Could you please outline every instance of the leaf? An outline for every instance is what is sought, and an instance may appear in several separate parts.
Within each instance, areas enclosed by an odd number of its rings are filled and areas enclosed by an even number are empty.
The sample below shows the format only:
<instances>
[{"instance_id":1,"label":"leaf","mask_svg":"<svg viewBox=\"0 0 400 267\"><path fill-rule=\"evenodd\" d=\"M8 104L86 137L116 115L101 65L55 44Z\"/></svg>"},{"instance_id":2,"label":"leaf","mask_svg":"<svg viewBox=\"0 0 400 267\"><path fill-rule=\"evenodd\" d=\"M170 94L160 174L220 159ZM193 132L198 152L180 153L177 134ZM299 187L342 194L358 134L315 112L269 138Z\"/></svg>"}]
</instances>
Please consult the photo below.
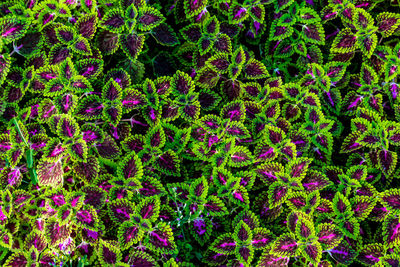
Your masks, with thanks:
<instances>
[{"instance_id":1,"label":"leaf","mask_svg":"<svg viewBox=\"0 0 400 267\"><path fill-rule=\"evenodd\" d=\"M160 199L156 196L152 196L154 197L148 197L144 199L137 205L135 209L136 213L140 215L142 219L147 220L151 222L156 222L159 216L160 210Z\"/></svg>"},{"instance_id":2,"label":"leaf","mask_svg":"<svg viewBox=\"0 0 400 267\"><path fill-rule=\"evenodd\" d=\"M386 12L381 12L376 18L377 22L376 25L378 28L377 32L381 33L384 38L391 36L396 30L400 25L400 18L399 14Z\"/></svg>"},{"instance_id":3,"label":"leaf","mask_svg":"<svg viewBox=\"0 0 400 267\"><path fill-rule=\"evenodd\" d=\"M97 46L101 52L105 55L110 55L114 53L118 50L120 42L119 41L120 39L119 34L106 30L100 30L96 36L96 42Z\"/></svg>"},{"instance_id":4,"label":"leaf","mask_svg":"<svg viewBox=\"0 0 400 267\"><path fill-rule=\"evenodd\" d=\"M228 161L229 166L236 167L242 167L250 165L253 161L253 157L249 149L245 147L239 146L235 146L232 152L231 151L229 162Z\"/></svg>"},{"instance_id":5,"label":"leaf","mask_svg":"<svg viewBox=\"0 0 400 267\"><path fill-rule=\"evenodd\" d=\"M26 236L24 244L24 248L26 251L30 249L32 247L36 248L39 251L37 252L42 252L47 246L47 241L45 237L42 233L34 231L32 232L31 232Z\"/></svg>"},{"instance_id":6,"label":"leaf","mask_svg":"<svg viewBox=\"0 0 400 267\"><path fill-rule=\"evenodd\" d=\"M22 252L14 252L13 254L9 256L4 264L4 266L10 267L19 266L27 266L28 262L28 260L24 253Z\"/></svg>"},{"instance_id":7,"label":"leaf","mask_svg":"<svg viewBox=\"0 0 400 267\"><path fill-rule=\"evenodd\" d=\"M159 222L157 228L152 230L148 235L148 239L147 246L148 244L150 250L155 251L157 251L165 253L172 253L176 251L177 247L175 243L172 230L170 226L163 222Z\"/></svg>"},{"instance_id":8,"label":"leaf","mask_svg":"<svg viewBox=\"0 0 400 267\"><path fill-rule=\"evenodd\" d=\"M88 154L88 148L86 142L82 139L78 139L72 144L68 147L69 149L69 155L70 155L72 160L75 161L86 161Z\"/></svg>"},{"instance_id":9,"label":"leaf","mask_svg":"<svg viewBox=\"0 0 400 267\"><path fill-rule=\"evenodd\" d=\"M234 239L232 234L228 233L226 233L221 235L210 245L210 249L218 253L220 253L224 255L232 255L234 252L237 245Z\"/></svg>"},{"instance_id":10,"label":"leaf","mask_svg":"<svg viewBox=\"0 0 400 267\"><path fill-rule=\"evenodd\" d=\"M78 123L71 116L65 115L61 115L61 116L57 124L57 132L60 137L64 139L70 139L76 137L80 131Z\"/></svg>"},{"instance_id":11,"label":"leaf","mask_svg":"<svg viewBox=\"0 0 400 267\"><path fill-rule=\"evenodd\" d=\"M213 46L214 41L207 36L203 35L198 41L197 43L198 49L200 53L200 55L204 55L210 51L212 51L211 50Z\"/></svg>"},{"instance_id":12,"label":"leaf","mask_svg":"<svg viewBox=\"0 0 400 267\"><path fill-rule=\"evenodd\" d=\"M207 67L204 67L198 72L195 78L196 85L202 88L207 89L212 88L216 86L218 82L220 77L218 74L218 73Z\"/></svg>"},{"instance_id":13,"label":"leaf","mask_svg":"<svg viewBox=\"0 0 400 267\"><path fill-rule=\"evenodd\" d=\"M325 36L324 29L320 23L315 23L317 24L309 24L305 26L302 27L302 30L301 35L305 42L316 44L321 44L322 46L325 42Z\"/></svg>"},{"instance_id":14,"label":"leaf","mask_svg":"<svg viewBox=\"0 0 400 267\"><path fill-rule=\"evenodd\" d=\"M378 38L376 34L372 34L372 35L364 37L359 38L358 37L357 42L360 48L364 55L368 58L370 58L374 51L376 47L378 42Z\"/></svg>"},{"instance_id":15,"label":"leaf","mask_svg":"<svg viewBox=\"0 0 400 267\"><path fill-rule=\"evenodd\" d=\"M6 79L7 75L8 74L11 63L10 56L7 54L1 54L0 57L0 84L1 86Z\"/></svg>"},{"instance_id":16,"label":"leaf","mask_svg":"<svg viewBox=\"0 0 400 267\"><path fill-rule=\"evenodd\" d=\"M229 10L229 22L232 24L237 24L244 21L249 15L249 13L246 8L243 7L236 3L234 3Z\"/></svg>"},{"instance_id":17,"label":"leaf","mask_svg":"<svg viewBox=\"0 0 400 267\"><path fill-rule=\"evenodd\" d=\"M302 254L306 257L307 260L316 265L320 262L322 255L322 250L321 245L317 242L313 244L308 244L306 245Z\"/></svg>"},{"instance_id":18,"label":"leaf","mask_svg":"<svg viewBox=\"0 0 400 267\"><path fill-rule=\"evenodd\" d=\"M195 87L191 77L186 73L181 71L177 71L174 75L173 77L172 84L172 91L177 95L186 95L190 93L193 93Z\"/></svg>"},{"instance_id":19,"label":"leaf","mask_svg":"<svg viewBox=\"0 0 400 267\"><path fill-rule=\"evenodd\" d=\"M267 267L272 265L270 264L274 264L278 266L283 266L288 263L287 262L289 258L285 257L275 256L267 249L265 250L264 250L257 264L257 267Z\"/></svg>"},{"instance_id":20,"label":"leaf","mask_svg":"<svg viewBox=\"0 0 400 267\"><path fill-rule=\"evenodd\" d=\"M373 199L367 196L357 196L352 199L351 198L352 208L354 215L358 220L359 221L366 219L376 205L376 201Z\"/></svg>"},{"instance_id":21,"label":"leaf","mask_svg":"<svg viewBox=\"0 0 400 267\"><path fill-rule=\"evenodd\" d=\"M4 44L8 44L14 41L19 39L25 34L27 30L29 25L28 21L24 21L16 17L11 17L7 16L0 19L0 34L2 38L2 43Z\"/></svg>"},{"instance_id":22,"label":"leaf","mask_svg":"<svg viewBox=\"0 0 400 267\"><path fill-rule=\"evenodd\" d=\"M303 215L305 216L300 216L296 223L295 232L297 238L302 241L309 240L309 238L313 238L315 234L315 231L314 226L312 221L307 218L307 216Z\"/></svg>"},{"instance_id":23,"label":"leaf","mask_svg":"<svg viewBox=\"0 0 400 267\"><path fill-rule=\"evenodd\" d=\"M201 201L205 200L207 196L209 187L207 181L204 177L202 177L195 180L191 183L189 191L190 195Z\"/></svg>"},{"instance_id":24,"label":"leaf","mask_svg":"<svg viewBox=\"0 0 400 267\"><path fill-rule=\"evenodd\" d=\"M97 15L93 13L91 14L86 14L85 16L81 16L76 23L75 26L77 30L80 35L87 39L91 39L93 38L96 31L98 20Z\"/></svg>"},{"instance_id":25,"label":"leaf","mask_svg":"<svg viewBox=\"0 0 400 267\"><path fill-rule=\"evenodd\" d=\"M261 180L265 182L268 185L272 184L273 182L277 181L278 174L283 173L284 169L282 165L276 162L267 162L257 166L256 173Z\"/></svg>"},{"instance_id":26,"label":"leaf","mask_svg":"<svg viewBox=\"0 0 400 267\"><path fill-rule=\"evenodd\" d=\"M71 48L72 48L72 50L78 54L82 55L87 56L92 54L91 48L89 42L86 38L80 37L79 36L76 42L75 42Z\"/></svg>"},{"instance_id":27,"label":"leaf","mask_svg":"<svg viewBox=\"0 0 400 267\"><path fill-rule=\"evenodd\" d=\"M200 24L189 24L181 29L180 32L184 39L188 41L188 42L197 43L201 37L202 36Z\"/></svg>"},{"instance_id":28,"label":"leaf","mask_svg":"<svg viewBox=\"0 0 400 267\"><path fill-rule=\"evenodd\" d=\"M229 196L232 201L237 205L242 207L244 208L248 208L250 203L248 193L245 187L238 185L236 189L232 191L230 195Z\"/></svg>"},{"instance_id":29,"label":"leaf","mask_svg":"<svg viewBox=\"0 0 400 267\"><path fill-rule=\"evenodd\" d=\"M152 29L152 35L156 40L158 43L167 46L174 46L180 44L180 42L175 33L173 29L170 25L163 23Z\"/></svg>"},{"instance_id":30,"label":"leaf","mask_svg":"<svg viewBox=\"0 0 400 267\"><path fill-rule=\"evenodd\" d=\"M294 121L300 117L301 115L301 110L299 106L294 104L288 103L286 103L282 108L282 112L286 119L290 121Z\"/></svg>"},{"instance_id":31,"label":"leaf","mask_svg":"<svg viewBox=\"0 0 400 267\"><path fill-rule=\"evenodd\" d=\"M80 75L88 79L93 79L99 75L102 72L104 63L102 59L89 58L91 59L84 59L77 61L77 62L76 66L79 74Z\"/></svg>"},{"instance_id":32,"label":"leaf","mask_svg":"<svg viewBox=\"0 0 400 267\"><path fill-rule=\"evenodd\" d=\"M214 49L217 53L219 52L231 54L232 52L232 42L229 36L225 34L219 34L217 38L214 43Z\"/></svg>"},{"instance_id":33,"label":"leaf","mask_svg":"<svg viewBox=\"0 0 400 267\"><path fill-rule=\"evenodd\" d=\"M133 178L138 179L142 178L143 173L141 160L140 159L134 151L130 152L132 153L127 154L119 165L117 171L119 177L125 179Z\"/></svg>"},{"instance_id":34,"label":"leaf","mask_svg":"<svg viewBox=\"0 0 400 267\"><path fill-rule=\"evenodd\" d=\"M226 132L227 136L233 137L236 138L245 139L250 137L250 133L249 132L243 123L234 121L229 123L227 129L226 127Z\"/></svg>"},{"instance_id":35,"label":"leaf","mask_svg":"<svg viewBox=\"0 0 400 267\"><path fill-rule=\"evenodd\" d=\"M331 81L335 83L340 81L343 77L345 73L347 68L347 64L342 62L334 61L332 61L330 62L324 66L326 74L330 79Z\"/></svg>"},{"instance_id":36,"label":"leaf","mask_svg":"<svg viewBox=\"0 0 400 267\"><path fill-rule=\"evenodd\" d=\"M76 96L72 94L67 93L57 98L55 104L57 105L58 111L59 109L61 113L68 114L72 113L72 112L75 108L77 104L77 100L78 100Z\"/></svg>"},{"instance_id":37,"label":"leaf","mask_svg":"<svg viewBox=\"0 0 400 267\"><path fill-rule=\"evenodd\" d=\"M123 107L128 110L131 110L135 108L138 108L144 105L146 100L144 95L138 91L134 89L126 89L128 90L124 90L124 95L121 102Z\"/></svg>"},{"instance_id":38,"label":"leaf","mask_svg":"<svg viewBox=\"0 0 400 267\"><path fill-rule=\"evenodd\" d=\"M232 101L240 98L242 94L242 84L238 81L236 81L232 80L222 81L221 86L222 92L224 93L229 101Z\"/></svg>"},{"instance_id":39,"label":"leaf","mask_svg":"<svg viewBox=\"0 0 400 267\"><path fill-rule=\"evenodd\" d=\"M224 203L221 199L216 196L209 196L207 199L206 203L204 205L205 210L212 216L218 217L219 216L223 216L227 214L228 212L228 211Z\"/></svg>"},{"instance_id":40,"label":"leaf","mask_svg":"<svg viewBox=\"0 0 400 267\"><path fill-rule=\"evenodd\" d=\"M178 157L174 151L170 150L169 150L157 157L156 162L155 168L167 175L178 176L180 172L180 161Z\"/></svg>"},{"instance_id":41,"label":"leaf","mask_svg":"<svg viewBox=\"0 0 400 267\"><path fill-rule=\"evenodd\" d=\"M146 134L145 139L145 144L149 147L156 148L160 148L164 146L166 139L165 133L162 126L158 125L157 126L153 128Z\"/></svg>"},{"instance_id":42,"label":"leaf","mask_svg":"<svg viewBox=\"0 0 400 267\"><path fill-rule=\"evenodd\" d=\"M380 170L387 175L389 175L395 170L397 163L397 154L396 152L392 152L384 149L377 151L378 163L378 165Z\"/></svg>"},{"instance_id":43,"label":"leaf","mask_svg":"<svg viewBox=\"0 0 400 267\"><path fill-rule=\"evenodd\" d=\"M220 112L220 116L224 118L225 119L229 119L232 121L243 121L245 117L245 107L242 101L240 101L236 100L238 101L233 101L225 105Z\"/></svg>"},{"instance_id":44,"label":"leaf","mask_svg":"<svg viewBox=\"0 0 400 267\"><path fill-rule=\"evenodd\" d=\"M289 162L289 163L287 166L287 170L289 171L289 175L294 178L296 178L300 180L305 176L309 166L311 162L311 159L303 157L304 158L297 158Z\"/></svg>"},{"instance_id":45,"label":"leaf","mask_svg":"<svg viewBox=\"0 0 400 267\"><path fill-rule=\"evenodd\" d=\"M61 185L62 185L63 181L64 170L63 169L61 160L58 160L54 162L49 162L42 158L39 162L37 166L37 171L38 181L40 186L50 186L57 187Z\"/></svg>"},{"instance_id":46,"label":"leaf","mask_svg":"<svg viewBox=\"0 0 400 267\"><path fill-rule=\"evenodd\" d=\"M278 41L283 40L287 38L291 37L294 31L293 27L278 26L276 22L273 22L271 26L271 28L269 38L270 41Z\"/></svg>"},{"instance_id":47,"label":"leaf","mask_svg":"<svg viewBox=\"0 0 400 267\"><path fill-rule=\"evenodd\" d=\"M124 221L118 228L118 240L122 246L121 249L125 250L126 249L139 242L142 238L144 233L138 226L134 224L130 221Z\"/></svg>"},{"instance_id":48,"label":"leaf","mask_svg":"<svg viewBox=\"0 0 400 267\"><path fill-rule=\"evenodd\" d=\"M256 21L260 23L262 23L264 21L265 15L265 9L263 5L256 5L258 6L253 6L250 10L250 14L249 12L250 17L254 19Z\"/></svg>"},{"instance_id":49,"label":"leaf","mask_svg":"<svg viewBox=\"0 0 400 267\"><path fill-rule=\"evenodd\" d=\"M141 52L144 44L145 38L146 37L142 34L137 34L131 33L133 34L128 34L123 36L121 41L122 47L123 50L126 55L131 61L135 61L138 56Z\"/></svg>"},{"instance_id":50,"label":"leaf","mask_svg":"<svg viewBox=\"0 0 400 267\"><path fill-rule=\"evenodd\" d=\"M118 157L120 153L120 150L114 139L113 139L108 135L106 135L104 139L105 140L100 143L97 143L96 147L98 154L102 157L106 159L112 159Z\"/></svg>"},{"instance_id":51,"label":"leaf","mask_svg":"<svg viewBox=\"0 0 400 267\"><path fill-rule=\"evenodd\" d=\"M400 221L399 217L393 216L387 216L384 221L383 224L383 234L382 232L384 242L387 247L392 248L398 246L400 242L400 230L399 232L400 226Z\"/></svg>"},{"instance_id":52,"label":"leaf","mask_svg":"<svg viewBox=\"0 0 400 267\"><path fill-rule=\"evenodd\" d=\"M322 246L325 250L331 249L337 246L341 241L343 237L342 233L335 225L327 223L323 223L325 224L319 224L317 227L317 233L318 241Z\"/></svg>"},{"instance_id":53,"label":"leaf","mask_svg":"<svg viewBox=\"0 0 400 267\"><path fill-rule=\"evenodd\" d=\"M85 97L79 102L77 107L75 111L76 116L81 119L86 120L91 120L100 118L102 115L104 107L102 102L99 96L95 95L90 95L86 97Z\"/></svg>"},{"instance_id":54,"label":"leaf","mask_svg":"<svg viewBox=\"0 0 400 267\"><path fill-rule=\"evenodd\" d=\"M45 234L47 238L49 245L54 246L59 244L60 243L65 241L69 236L71 232L69 228L65 225L61 225L57 222L55 218L53 218L46 222L45 227Z\"/></svg>"},{"instance_id":55,"label":"leaf","mask_svg":"<svg viewBox=\"0 0 400 267\"><path fill-rule=\"evenodd\" d=\"M284 185L277 181L278 182L275 182L270 186L268 190L269 200L269 204L270 208L274 208L280 205L286 200L290 193L289 191L290 189L285 185Z\"/></svg>"},{"instance_id":56,"label":"leaf","mask_svg":"<svg viewBox=\"0 0 400 267\"><path fill-rule=\"evenodd\" d=\"M250 247L243 246L239 246L235 248L235 254L240 263L245 264L250 264L254 256L254 248L250 246Z\"/></svg>"},{"instance_id":57,"label":"leaf","mask_svg":"<svg viewBox=\"0 0 400 267\"><path fill-rule=\"evenodd\" d=\"M360 235L360 225L356 218L351 218L344 221L343 221L339 224L344 235L345 235L348 237L355 239Z\"/></svg>"},{"instance_id":58,"label":"leaf","mask_svg":"<svg viewBox=\"0 0 400 267\"><path fill-rule=\"evenodd\" d=\"M105 85L103 88L102 93L102 98L107 101L117 101L121 99L122 97L122 90L120 86L114 79L110 79Z\"/></svg>"},{"instance_id":59,"label":"leaf","mask_svg":"<svg viewBox=\"0 0 400 267\"><path fill-rule=\"evenodd\" d=\"M361 82L369 85L377 83L379 79L378 76L375 71L372 67L364 63L363 63L361 67L361 72L360 70L361 76Z\"/></svg>"},{"instance_id":60,"label":"leaf","mask_svg":"<svg viewBox=\"0 0 400 267\"><path fill-rule=\"evenodd\" d=\"M249 244L253 237L252 232L249 226L242 220L235 226L234 231L233 237L235 241L238 245L238 247L240 247L246 244Z\"/></svg>"},{"instance_id":61,"label":"leaf","mask_svg":"<svg viewBox=\"0 0 400 267\"><path fill-rule=\"evenodd\" d=\"M206 6L208 2L208 0L184 0L184 2L183 3L186 16L186 18L190 18L198 15L203 11Z\"/></svg>"},{"instance_id":62,"label":"leaf","mask_svg":"<svg viewBox=\"0 0 400 267\"><path fill-rule=\"evenodd\" d=\"M269 75L268 71L266 69L265 65L259 61L254 59L250 59L244 66L244 70L245 76L247 79L259 79L268 77Z\"/></svg>"},{"instance_id":63,"label":"leaf","mask_svg":"<svg viewBox=\"0 0 400 267\"><path fill-rule=\"evenodd\" d=\"M361 261L363 264L368 265L374 265L378 262L380 262L385 253L384 254L385 249L383 245L378 243L374 244L367 244L363 246L360 250L357 260Z\"/></svg>"},{"instance_id":64,"label":"leaf","mask_svg":"<svg viewBox=\"0 0 400 267\"><path fill-rule=\"evenodd\" d=\"M123 198L119 198L121 199L115 199L108 203L108 211L109 215L113 222L114 222L118 225L124 222L131 221L135 206L134 207L133 203Z\"/></svg>"},{"instance_id":65,"label":"leaf","mask_svg":"<svg viewBox=\"0 0 400 267\"><path fill-rule=\"evenodd\" d=\"M129 258L128 263L129 264L134 266L137 265L156 266L156 260L151 257L148 253L138 250L131 250L129 254Z\"/></svg>"},{"instance_id":66,"label":"leaf","mask_svg":"<svg viewBox=\"0 0 400 267\"><path fill-rule=\"evenodd\" d=\"M333 206L333 208L336 214L338 215L346 213L352 213L351 208L350 202L349 201L345 196L338 192L335 195L334 199L332 200Z\"/></svg>"},{"instance_id":67,"label":"leaf","mask_svg":"<svg viewBox=\"0 0 400 267\"><path fill-rule=\"evenodd\" d=\"M107 266L108 265L116 265L116 263L122 259L122 255L119 248L111 243L100 239L98 251L98 256L100 263Z\"/></svg>"},{"instance_id":68,"label":"leaf","mask_svg":"<svg viewBox=\"0 0 400 267\"><path fill-rule=\"evenodd\" d=\"M356 48L357 37L355 36L349 28L344 28L346 29L341 30L337 36L335 38L332 44L331 51L335 53L346 53L353 52Z\"/></svg>"},{"instance_id":69,"label":"leaf","mask_svg":"<svg viewBox=\"0 0 400 267\"><path fill-rule=\"evenodd\" d=\"M55 28L55 31L58 41L65 45L69 45L73 44L77 37L77 34L74 28L66 26L62 26Z\"/></svg>"},{"instance_id":70,"label":"leaf","mask_svg":"<svg viewBox=\"0 0 400 267\"><path fill-rule=\"evenodd\" d=\"M330 254L334 260L342 264L346 264L348 265L355 259L357 255L357 251L354 250L347 242L343 241L338 245L338 246L330 250Z\"/></svg>"},{"instance_id":71,"label":"leaf","mask_svg":"<svg viewBox=\"0 0 400 267\"><path fill-rule=\"evenodd\" d=\"M268 230L264 228L254 228L253 231L253 235L251 243L252 245L255 249L264 249L268 247L272 242L274 238L274 235Z\"/></svg>"},{"instance_id":72,"label":"leaf","mask_svg":"<svg viewBox=\"0 0 400 267\"><path fill-rule=\"evenodd\" d=\"M105 14L100 23L100 26L111 32L118 34L118 33L122 33L125 29L125 25L124 16L120 9L111 9Z\"/></svg>"},{"instance_id":73,"label":"leaf","mask_svg":"<svg viewBox=\"0 0 400 267\"><path fill-rule=\"evenodd\" d=\"M80 210L76 212L75 218L76 222L80 227L85 228L89 230L96 231L99 223L98 217L97 213L93 207L89 205L84 205Z\"/></svg>"},{"instance_id":74,"label":"leaf","mask_svg":"<svg viewBox=\"0 0 400 267\"><path fill-rule=\"evenodd\" d=\"M162 15L160 11L153 7L147 6L144 7L139 9L139 13L137 18L138 26L139 30L146 31L148 31L161 24L165 19L163 15Z\"/></svg>"},{"instance_id":75,"label":"leaf","mask_svg":"<svg viewBox=\"0 0 400 267\"><path fill-rule=\"evenodd\" d=\"M363 146L360 142L361 132L359 131L355 131L346 137L343 142L340 153L348 153L354 151L363 147Z\"/></svg>"},{"instance_id":76,"label":"leaf","mask_svg":"<svg viewBox=\"0 0 400 267\"><path fill-rule=\"evenodd\" d=\"M280 236L274 241L271 251L274 255L279 256L287 256L292 257L290 256L295 256L297 252L299 246L297 242L292 235L288 234L284 234Z\"/></svg>"},{"instance_id":77,"label":"leaf","mask_svg":"<svg viewBox=\"0 0 400 267\"><path fill-rule=\"evenodd\" d=\"M206 64L213 70L219 73L226 73L230 64L228 56L228 54L224 53L218 53L216 54L207 60Z\"/></svg>"},{"instance_id":78,"label":"leaf","mask_svg":"<svg viewBox=\"0 0 400 267\"><path fill-rule=\"evenodd\" d=\"M381 200L383 205L389 210L391 214L400 214L400 190L395 188L391 188L393 189L389 189L381 193ZM371 209L372 210L373 206Z\"/></svg>"},{"instance_id":79,"label":"leaf","mask_svg":"<svg viewBox=\"0 0 400 267\"><path fill-rule=\"evenodd\" d=\"M96 209L101 209L105 204L107 196L107 192L101 188L100 188L96 186L86 186L81 189L81 190L85 195L84 204L87 204L92 206Z\"/></svg>"}]
</instances>

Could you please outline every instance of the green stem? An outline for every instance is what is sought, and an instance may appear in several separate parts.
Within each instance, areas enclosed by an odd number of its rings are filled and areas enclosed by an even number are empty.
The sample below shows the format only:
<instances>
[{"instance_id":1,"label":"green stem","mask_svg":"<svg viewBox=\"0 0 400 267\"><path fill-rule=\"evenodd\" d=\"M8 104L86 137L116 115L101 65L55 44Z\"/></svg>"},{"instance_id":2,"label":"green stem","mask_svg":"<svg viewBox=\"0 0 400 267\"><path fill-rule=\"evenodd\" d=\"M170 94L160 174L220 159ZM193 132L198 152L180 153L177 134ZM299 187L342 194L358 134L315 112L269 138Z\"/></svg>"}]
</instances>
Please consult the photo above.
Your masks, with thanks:
<instances>
[{"instance_id":1,"label":"green stem","mask_svg":"<svg viewBox=\"0 0 400 267\"><path fill-rule=\"evenodd\" d=\"M22 132L16 119L17 118L13 118L12 121L16 128L23 141L26 146L29 146L27 141L26 141L25 137Z\"/></svg>"},{"instance_id":2,"label":"green stem","mask_svg":"<svg viewBox=\"0 0 400 267\"><path fill-rule=\"evenodd\" d=\"M38 181L37 176L36 170L33 167L33 149L30 148L30 146L25 138L24 134L23 134L18 122L16 118L13 118L12 121L16 128L18 133L21 137L26 147L28 148L26 152L27 167L29 170L30 175L32 183L35 185L36 185Z\"/></svg>"}]
</instances>

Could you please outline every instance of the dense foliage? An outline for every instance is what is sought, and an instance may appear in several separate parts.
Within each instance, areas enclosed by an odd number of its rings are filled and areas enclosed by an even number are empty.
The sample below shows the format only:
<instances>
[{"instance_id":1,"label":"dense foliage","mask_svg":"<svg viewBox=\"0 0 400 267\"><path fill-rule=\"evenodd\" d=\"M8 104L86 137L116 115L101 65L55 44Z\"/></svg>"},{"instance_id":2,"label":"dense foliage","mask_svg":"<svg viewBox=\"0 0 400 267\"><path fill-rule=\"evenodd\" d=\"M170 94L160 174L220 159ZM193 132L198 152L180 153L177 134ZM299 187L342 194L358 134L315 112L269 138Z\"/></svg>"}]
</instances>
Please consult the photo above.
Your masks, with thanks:
<instances>
[{"instance_id":1,"label":"dense foliage","mask_svg":"<svg viewBox=\"0 0 400 267\"><path fill-rule=\"evenodd\" d=\"M398 162L400 139L400 10L397 0L105 0L2 0L0 6L0 262L4 266L333 266L341 265L400 266L400 170Z\"/></svg>"}]
</instances>

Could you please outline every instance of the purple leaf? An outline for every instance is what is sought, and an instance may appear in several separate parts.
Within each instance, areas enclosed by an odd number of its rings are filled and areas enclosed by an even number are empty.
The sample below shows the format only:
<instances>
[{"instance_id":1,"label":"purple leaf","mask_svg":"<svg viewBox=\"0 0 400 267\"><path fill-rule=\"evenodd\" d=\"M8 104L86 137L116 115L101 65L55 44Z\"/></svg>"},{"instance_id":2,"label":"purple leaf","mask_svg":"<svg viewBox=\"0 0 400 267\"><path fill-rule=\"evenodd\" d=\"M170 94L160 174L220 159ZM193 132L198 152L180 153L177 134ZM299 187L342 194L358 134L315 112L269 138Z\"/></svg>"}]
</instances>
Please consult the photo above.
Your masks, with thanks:
<instances>
[{"instance_id":1,"label":"purple leaf","mask_svg":"<svg viewBox=\"0 0 400 267\"><path fill-rule=\"evenodd\" d=\"M273 254L278 254L284 256L293 256L295 255L299 245L298 245L296 240L292 237L289 235L281 235L274 243L272 249Z\"/></svg>"},{"instance_id":2,"label":"purple leaf","mask_svg":"<svg viewBox=\"0 0 400 267\"><path fill-rule=\"evenodd\" d=\"M64 171L62 167L62 163L59 159L55 162L49 162L44 160L46 159L42 159L38 164L37 169L37 173L39 184L39 185L44 186L50 186L56 187L62 185L63 181L63 177Z\"/></svg>"},{"instance_id":3,"label":"purple leaf","mask_svg":"<svg viewBox=\"0 0 400 267\"><path fill-rule=\"evenodd\" d=\"M111 218L116 224L120 224L131 219L131 217L134 211L134 207L131 202L125 199L116 199L114 200L108 204L108 208L109 214Z\"/></svg>"},{"instance_id":4,"label":"purple leaf","mask_svg":"<svg viewBox=\"0 0 400 267\"><path fill-rule=\"evenodd\" d=\"M87 14L87 15L80 17L80 18L75 25L79 34L85 38L90 39L92 39L95 33L98 20L96 15L94 14Z\"/></svg>"},{"instance_id":5,"label":"purple leaf","mask_svg":"<svg viewBox=\"0 0 400 267\"><path fill-rule=\"evenodd\" d=\"M107 55L113 54L118 49L119 45L119 38L120 40L119 34L106 30L102 30L97 34L96 43L101 52Z\"/></svg>"},{"instance_id":6,"label":"purple leaf","mask_svg":"<svg viewBox=\"0 0 400 267\"><path fill-rule=\"evenodd\" d=\"M145 38L144 35L139 35L135 34L131 33L133 34L128 34L123 36L122 41L121 39L122 48L125 53L130 60L135 61L138 56L142 50L144 43Z\"/></svg>"}]
</instances>

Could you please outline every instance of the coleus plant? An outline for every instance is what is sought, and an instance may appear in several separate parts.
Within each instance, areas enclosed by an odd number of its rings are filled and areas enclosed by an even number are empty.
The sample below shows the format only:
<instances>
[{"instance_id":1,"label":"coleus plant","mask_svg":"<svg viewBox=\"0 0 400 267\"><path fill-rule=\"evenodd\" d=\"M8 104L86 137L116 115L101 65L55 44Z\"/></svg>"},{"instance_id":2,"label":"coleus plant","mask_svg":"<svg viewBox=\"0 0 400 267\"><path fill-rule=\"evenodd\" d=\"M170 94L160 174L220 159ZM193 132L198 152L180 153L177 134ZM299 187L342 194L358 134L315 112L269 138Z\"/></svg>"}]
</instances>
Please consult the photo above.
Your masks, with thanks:
<instances>
[{"instance_id":1,"label":"coleus plant","mask_svg":"<svg viewBox=\"0 0 400 267\"><path fill-rule=\"evenodd\" d=\"M400 17L396 10L397 1L308 0L304 1L264 0L181 0L159 1L129 0L8 0L0 3L0 260L3 266L334 266L400 266L400 202L398 156L399 129Z\"/></svg>"}]
</instances>

